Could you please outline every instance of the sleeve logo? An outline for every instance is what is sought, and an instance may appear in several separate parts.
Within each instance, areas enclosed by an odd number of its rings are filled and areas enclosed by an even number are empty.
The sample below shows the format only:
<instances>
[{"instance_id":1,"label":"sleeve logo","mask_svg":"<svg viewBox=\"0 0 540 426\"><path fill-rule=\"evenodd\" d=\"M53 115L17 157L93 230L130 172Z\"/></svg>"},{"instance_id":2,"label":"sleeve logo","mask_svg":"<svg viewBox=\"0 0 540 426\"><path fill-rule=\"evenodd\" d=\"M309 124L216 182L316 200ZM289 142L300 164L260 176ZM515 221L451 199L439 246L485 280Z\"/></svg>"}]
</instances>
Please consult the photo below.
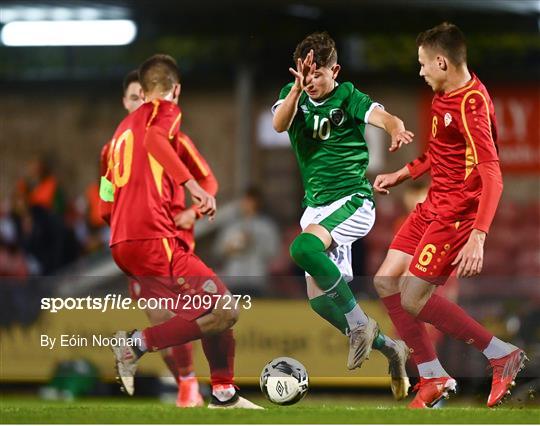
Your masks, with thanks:
<instances>
[{"instance_id":1,"label":"sleeve logo","mask_svg":"<svg viewBox=\"0 0 540 426\"><path fill-rule=\"evenodd\" d=\"M217 293L217 286L214 281L209 279L210 280L205 281L203 285L203 289L206 293L215 294Z\"/></svg>"}]
</instances>

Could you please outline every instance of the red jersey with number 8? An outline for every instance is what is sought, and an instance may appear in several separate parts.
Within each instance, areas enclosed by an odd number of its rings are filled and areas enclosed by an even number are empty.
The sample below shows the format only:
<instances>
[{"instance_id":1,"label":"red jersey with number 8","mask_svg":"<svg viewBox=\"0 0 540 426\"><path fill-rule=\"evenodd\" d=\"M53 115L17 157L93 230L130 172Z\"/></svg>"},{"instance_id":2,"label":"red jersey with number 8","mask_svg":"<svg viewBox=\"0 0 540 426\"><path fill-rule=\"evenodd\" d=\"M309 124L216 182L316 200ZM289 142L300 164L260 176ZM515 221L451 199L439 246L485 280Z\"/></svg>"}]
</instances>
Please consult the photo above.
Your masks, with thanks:
<instances>
[{"instance_id":1,"label":"red jersey with number 8","mask_svg":"<svg viewBox=\"0 0 540 426\"><path fill-rule=\"evenodd\" d=\"M114 187L114 198L111 215L111 231L110 246L125 241L177 237L180 231L175 226L171 211L171 205L174 199L174 181L164 170L162 166L150 155L144 145L144 141L147 129L151 126L157 126L165 130L171 143L176 148L181 116L181 111L175 103L163 100L156 100L144 104L124 119L115 131L108 154L108 165L106 177L111 181Z\"/></svg>"},{"instance_id":2,"label":"red jersey with number 8","mask_svg":"<svg viewBox=\"0 0 540 426\"><path fill-rule=\"evenodd\" d=\"M446 94L435 94L432 104L431 129L428 150L431 166L431 175L432 181L427 198L421 207L423 212L429 217L437 217L461 220L475 217L482 188L482 183L476 165L483 162L498 161L498 151L496 145L497 131L494 107L486 88L473 73L472 79L466 86Z\"/></svg>"}]
</instances>

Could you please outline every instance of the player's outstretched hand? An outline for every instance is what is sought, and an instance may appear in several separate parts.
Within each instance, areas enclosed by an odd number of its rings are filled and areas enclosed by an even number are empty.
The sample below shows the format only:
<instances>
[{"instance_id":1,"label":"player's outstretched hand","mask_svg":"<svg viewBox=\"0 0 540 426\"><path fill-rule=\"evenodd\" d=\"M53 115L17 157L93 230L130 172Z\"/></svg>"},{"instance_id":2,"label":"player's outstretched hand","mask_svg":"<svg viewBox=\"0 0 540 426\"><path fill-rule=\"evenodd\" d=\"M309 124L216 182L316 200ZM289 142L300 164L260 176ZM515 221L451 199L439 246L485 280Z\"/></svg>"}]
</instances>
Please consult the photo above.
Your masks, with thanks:
<instances>
[{"instance_id":1,"label":"player's outstretched hand","mask_svg":"<svg viewBox=\"0 0 540 426\"><path fill-rule=\"evenodd\" d=\"M296 70L292 68L288 69L295 78L295 86L300 90L304 90L305 87L309 85L313 77L313 74L316 68L316 63L313 62L314 55L314 51L310 50L306 57L303 61L298 57Z\"/></svg>"},{"instance_id":2,"label":"player's outstretched hand","mask_svg":"<svg viewBox=\"0 0 540 426\"><path fill-rule=\"evenodd\" d=\"M208 216L212 220L216 213L216 202L215 198L203 189L194 179L190 179L185 183L185 187L189 190L193 201L199 208L200 213Z\"/></svg>"},{"instance_id":3,"label":"player's outstretched hand","mask_svg":"<svg viewBox=\"0 0 540 426\"><path fill-rule=\"evenodd\" d=\"M486 234L483 232L476 229L473 229L469 238L465 246L461 249L456 258L452 263L452 265L458 265L457 274L458 277L470 277L478 274L481 272L483 265L483 248Z\"/></svg>"},{"instance_id":4,"label":"player's outstretched hand","mask_svg":"<svg viewBox=\"0 0 540 426\"><path fill-rule=\"evenodd\" d=\"M405 130L396 131L391 134L391 145L388 151L393 152L400 148L403 145L409 144L409 143L413 142L414 135L411 131Z\"/></svg>"},{"instance_id":5,"label":"player's outstretched hand","mask_svg":"<svg viewBox=\"0 0 540 426\"><path fill-rule=\"evenodd\" d=\"M195 211L191 208L187 208L189 209L184 210L179 213L174 217L174 221L177 228L187 230L193 228L196 221L197 215Z\"/></svg>"},{"instance_id":6,"label":"player's outstretched hand","mask_svg":"<svg viewBox=\"0 0 540 426\"><path fill-rule=\"evenodd\" d=\"M374 182L373 187L376 192L387 196L390 192L387 188L393 187L398 184L397 179L396 173L377 175Z\"/></svg>"},{"instance_id":7,"label":"player's outstretched hand","mask_svg":"<svg viewBox=\"0 0 540 426\"><path fill-rule=\"evenodd\" d=\"M410 173L406 165L400 169L392 173L377 175L374 182L373 187L376 192L385 195L389 194L388 188L394 187L410 177Z\"/></svg>"}]
</instances>

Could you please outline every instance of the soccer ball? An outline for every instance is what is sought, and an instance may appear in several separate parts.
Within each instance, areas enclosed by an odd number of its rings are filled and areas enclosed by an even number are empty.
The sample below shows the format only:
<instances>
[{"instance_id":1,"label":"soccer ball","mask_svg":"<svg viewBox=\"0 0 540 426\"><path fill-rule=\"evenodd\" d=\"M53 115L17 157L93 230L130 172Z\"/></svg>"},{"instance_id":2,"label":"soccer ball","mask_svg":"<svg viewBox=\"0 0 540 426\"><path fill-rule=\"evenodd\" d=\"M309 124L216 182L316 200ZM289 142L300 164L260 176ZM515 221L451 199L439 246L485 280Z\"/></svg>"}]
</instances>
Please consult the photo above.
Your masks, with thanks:
<instances>
[{"instance_id":1,"label":"soccer ball","mask_svg":"<svg viewBox=\"0 0 540 426\"><path fill-rule=\"evenodd\" d=\"M307 393L309 384L308 375L304 366L298 361L292 358L286 357L280 357L274 359L265 366L260 375L260 386L267 399L273 403L280 405L291 405L296 403L302 399Z\"/></svg>"}]
</instances>

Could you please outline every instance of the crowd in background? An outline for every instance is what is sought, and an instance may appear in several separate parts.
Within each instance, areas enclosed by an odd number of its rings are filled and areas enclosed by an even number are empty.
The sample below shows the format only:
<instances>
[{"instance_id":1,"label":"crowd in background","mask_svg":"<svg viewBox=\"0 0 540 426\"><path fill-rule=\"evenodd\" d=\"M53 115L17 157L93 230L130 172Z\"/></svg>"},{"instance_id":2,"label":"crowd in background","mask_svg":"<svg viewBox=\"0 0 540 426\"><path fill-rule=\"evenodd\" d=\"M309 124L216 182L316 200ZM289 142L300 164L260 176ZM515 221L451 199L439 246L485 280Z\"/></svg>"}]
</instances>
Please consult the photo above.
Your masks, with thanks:
<instances>
[{"instance_id":1,"label":"crowd in background","mask_svg":"<svg viewBox=\"0 0 540 426\"><path fill-rule=\"evenodd\" d=\"M13 277L22 277L40 275L51 275L85 255L104 248L108 238L106 226L99 216L98 207L98 189L97 182L89 185L84 193L75 198L68 197L61 180L56 172L53 160L45 157L30 159L22 170L21 176L9 195L1 201L0 220L0 276Z\"/></svg>"}]
</instances>

